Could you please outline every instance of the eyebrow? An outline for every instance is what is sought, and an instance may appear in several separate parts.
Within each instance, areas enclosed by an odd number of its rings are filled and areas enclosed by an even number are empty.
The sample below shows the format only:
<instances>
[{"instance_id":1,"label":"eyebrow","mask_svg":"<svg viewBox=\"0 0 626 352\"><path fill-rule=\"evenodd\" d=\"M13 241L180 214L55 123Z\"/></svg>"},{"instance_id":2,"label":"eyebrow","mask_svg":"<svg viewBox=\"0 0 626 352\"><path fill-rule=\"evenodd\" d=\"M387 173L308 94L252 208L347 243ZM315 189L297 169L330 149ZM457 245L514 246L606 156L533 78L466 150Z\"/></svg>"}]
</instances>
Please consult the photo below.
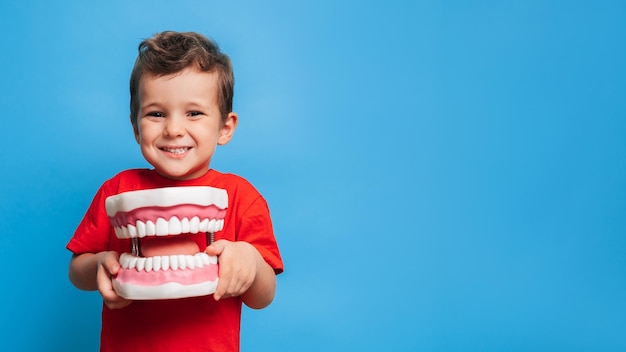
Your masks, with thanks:
<instances>
[{"instance_id":1,"label":"eyebrow","mask_svg":"<svg viewBox=\"0 0 626 352\"><path fill-rule=\"evenodd\" d=\"M139 106L141 110L143 110L153 108L161 108L161 104L157 103L158 102L148 103L150 104L141 105Z\"/></svg>"}]
</instances>

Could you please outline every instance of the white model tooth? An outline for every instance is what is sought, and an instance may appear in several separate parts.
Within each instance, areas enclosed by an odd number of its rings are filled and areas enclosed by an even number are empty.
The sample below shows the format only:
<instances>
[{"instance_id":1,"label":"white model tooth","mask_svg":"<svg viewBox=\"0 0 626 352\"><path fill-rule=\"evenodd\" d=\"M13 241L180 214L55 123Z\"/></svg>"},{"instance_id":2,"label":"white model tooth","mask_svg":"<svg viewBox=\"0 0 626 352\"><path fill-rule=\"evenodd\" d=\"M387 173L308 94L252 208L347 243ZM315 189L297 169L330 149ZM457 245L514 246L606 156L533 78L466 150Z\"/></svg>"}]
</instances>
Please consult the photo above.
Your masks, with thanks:
<instances>
[{"instance_id":1,"label":"white model tooth","mask_svg":"<svg viewBox=\"0 0 626 352\"><path fill-rule=\"evenodd\" d=\"M224 219L219 219L217 223L217 227L215 232L220 231L223 229L224 223Z\"/></svg>"},{"instance_id":2,"label":"white model tooth","mask_svg":"<svg viewBox=\"0 0 626 352\"><path fill-rule=\"evenodd\" d=\"M175 216L174 216L170 218L169 225L169 234L173 235L177 235L182 233L182 228L181 221Z\"/></svg>"},{"instance_id":3,"label":"white model tooth","mask_svg":"<svg viewBox=\"0 0 626 352\"><path fill-rule=\"evenodd\" d=\"M218 260L217 262L217 256L209 256L209 263L212 264L217 264Z\"/></svg>"},{"instance_id":4,"label":"white model tooth","mask_svg":"<svg viewBox=\"0 0 626 352\"><path fill-rule=\"evenodd\" d=\"M169 229L168 222L163 218L158 218L156 222L156 235L159 236L164 236L169 234Z\"/></svg>"},{"instance_id":5,"label":"white model tooth","mask_svg":"<svg viewBox=\"0 0 626 352\"><path fill-rule=\"evenodd\" d=\"M145 261L145 271L148 272L152 271L153 269L153 258L151 257L147 257Z\"/></svg>"},{"instance_id":6,"label":"white model tooth","mask_svg":"<svg viewBox=\"0 0 626 352\"><path fill-rule=\"evenodd\" d=\"M199 231L202 232L207 232L208 230L208 226L209 222L208 218L206 218L200 222L199 227Z\"/></svg>"},{"instance_id":7,"label":"white model tooth","mask_svg":"<svg viewBox=\"0 0 626 352\"><path fill-rule=\"evenodd\" d=\"M204 265L201 255L204 253L199 253L193 256L195 263L195 267L202 268Z\"/></svg>"},{"instance_id":8,"label":"white model tooth","mask_svg":"<svg viewBox=\"0 0 626 352\"><path fill-rule=\"evenodd\" d=\"M154 223L152 221L148 220L146 223L146 235L149 236L154 236L156 233L156 227Z\"/></svg>"},{"instance_id":9,"label":"white model tooth","mask_svg":"<svg viewBox=\"0 0 626 352\"><path fill-rule=\"evenodd\" d=\"M176 255L171 255L170 257L169 255L170 267L173 270L177 270L179 266L178 261L178 256Z\"/></svg>"},{"instance_id":10,"label":"white model tooth","mask_svg":"<svg viewBox=\"0 0 626 352\"><path fill-rule=\"evenodd\" d=\"M189 219L185 217L181 221L181 233L189 233L190 231L190 226Z\"/></svg>"},{"instance_id":11,"label":"white model tooth","mask_svg":"<svg viewBox=\"0 0 626 352\"><path fill-rule=\"evenodd\" d=\"M145 237L146 233L146 226L144 222L138 220L136 223L136 229L139 236L137 236L141 238Z\"/></svg>"},{"instance_id":12,"label":"white model tooth","mask_svg":"<svg viewBox=\"0 0 626 352\"><path fill-rule=\"evenodd\" d=\"M178 255L178 265L180 270L182 270L186 269L186 260L185 255Z\"/></svg>"},{"instance_id":13,"label":"white model tooth","mask_svg":"<svg viewBox=\"0 0 626 352\"><path fill-rule=\"evenodd\" d=\"M126 269L128 268L128 263L129 262L125 261L125 257L124 254L126 253L123 253L119 258L119 263L121 268Z\"/></svg>"},{"instance_id":14,"label":"white model tooth","mask_svg":"<svg viewBox=\"0 0 626 352\"><path fill-rule=\"evenodd\" d=\"M129 255L125 253L123 253L120 257L119 261L122 268L127 269L129 268L129 264L130 260L131 259Z\"/></svg>"},{"instance_id":15,"label":"white model tooth","mask_svg":"<svg viewBox=\"0 0 626 352\"><path fill-rule=\"evenodd\" d=\"M169 256L162 256L161 259L161 269L165 271L169 270L170 266L169 262Z\"/></svg>"},{"instance_id":16,"label":"white model tooth","mask_svg":"<svg viewBox=\"0 0 626 352\"><path fill-rule=\"evenodd\" d=\"M153 259L152 264L152 270L156 272L160 270L161 270L161 256L156 256L151 259Z\"/></svg>"},{"instance_id":17,"label":"white model tooth","mask_svg":"<svg viewBox=\"0 0 626 352\"><path fill-rule=\"evenodd\" d=\"M136 267L137 271L142 271L146 268L145 267L146 258L138 258Z\"/></svg>"},{"instance_id":18,"label":"white model tooth","mask_svg":"<svg viewBox=\"0 0 626 352\"><path fill-rule=\"evenodd\" d=\"M198 233L199 225L200 222L199 217L195 216L190 220L190 230L189 232L193 234Z\"/></svg>"},{"instance_id":19,"label":"white model tooth","mask_svg":"<svg viewBox=\"0 0 626 352\"><path fill-rule=\"evenodd\" d=\"M146 236L146 224L142 223L144 222L142 221L137 220L135 223L135 230L137 233L137 237L142 238Z\"/></svg>"},{"instance_id":20,"label":"white model tooth","mask_svg":"<svg viewBox=\"0 0 626 352\"><path fill-rule=\"evenodd\" d=\"M124 238L129 238L131 237L129 231L127 227L125 226L126 227L122 227L123 232L124 234Z\"/></svg>"},{"instance_id":21,"label":"white model tooth","mask_svg":"<svg viewBox=\"0 0 626 352\"><path fill-rule=\"evenodd\" d=\"M138 258L138 257L130 255L127 257L129 257L128 268L131 269L135 269L137 264Z\"/></svg>"},{"instance_id":22,"label":"white model tooth","mask_svg":"<svg viewBox=\"0 0 626 352\"><path fill-rule=\"evenodd\" d=\"M116 234L117 237L121 239L121 238L125 238L123 236L123 232L121 228L119 227L115 227L114 230Z\"/></svg>"},{"instance_id":23,"label":"white model tooth","mask_svg":"<svg viewBox=\"0 0 626 352\"><path fill-rule=\"evenodd\" d=\"M138 237L137 235L137 231L136 227L130 224L128 226L127 224L128 231L130 238L134 238Z\"/></svg>"},{"instance_id":24,"label":"white model tooth","mask_svg":"<svg viewBox=\"0 0 626 352\"><path fill-rule=\"evenodd\" d=\"M186 266L187 268L192 270L195 269L195 257L190 255L186 255L188 256L185 256L186 260Z\"/></svg>"}]
</instances>

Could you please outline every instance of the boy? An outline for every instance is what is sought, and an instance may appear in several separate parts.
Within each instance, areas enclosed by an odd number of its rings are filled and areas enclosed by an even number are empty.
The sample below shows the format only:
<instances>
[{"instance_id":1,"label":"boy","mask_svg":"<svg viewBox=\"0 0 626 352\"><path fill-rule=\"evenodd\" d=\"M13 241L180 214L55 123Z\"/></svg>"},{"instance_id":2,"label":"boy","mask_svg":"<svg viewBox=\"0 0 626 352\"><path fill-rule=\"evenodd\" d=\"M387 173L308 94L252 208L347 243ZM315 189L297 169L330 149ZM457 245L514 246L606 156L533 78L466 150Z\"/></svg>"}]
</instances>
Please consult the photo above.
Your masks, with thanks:
<instances>
[{"instance_id":1,"label":"boy","mask_svg":"<svg viewBox=\"0 0 626 352\"><path fill-rule=\"evenodd\" d=\"M283 263L274 237L267 204L260 194L244 179L231 174L223 174L209 168L210 162L217 145L229 143L237 126L238 117L232 110L234 79L230 61L213 42L196 33L163 32L143 41L130 80L131 124L144 157L155 169L135 169L123 171L104 183L98 191L67 247L73 254L69 268L70 281L78 288L85 290L98 290L103 298L101 351L239 351L240 318L242 303L254 309L264 308L273 301L277 274L283 271ZM189 236L186 244L219 259L219 280L214 295L166 300L128 300L116 295L112 282L120 270L119 256L130 248L130 239L117 239L104 207L108 197L124 192L179 186L209 186L226 190L228 194L228 207L223 229L215 233L215 243L201 236ZM147 238L141 238L142 246Z\"/></svg>"}]
</instances>

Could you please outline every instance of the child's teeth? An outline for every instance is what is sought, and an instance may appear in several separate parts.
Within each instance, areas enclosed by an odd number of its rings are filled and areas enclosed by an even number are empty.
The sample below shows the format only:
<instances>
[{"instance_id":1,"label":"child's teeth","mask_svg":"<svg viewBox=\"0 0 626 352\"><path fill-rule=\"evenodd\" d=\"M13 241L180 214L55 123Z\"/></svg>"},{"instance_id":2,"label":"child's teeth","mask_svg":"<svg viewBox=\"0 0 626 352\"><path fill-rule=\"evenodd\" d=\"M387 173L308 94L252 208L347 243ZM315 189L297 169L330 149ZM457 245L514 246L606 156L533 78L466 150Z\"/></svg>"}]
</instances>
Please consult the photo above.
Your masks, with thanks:
<instances>
[{"instance_id":1,"label":"child's teeth","mask_svg":"<svg viewBox=\"0 0 626 352\"><path fill-rule=\"evenodd\" d=\"M187 148L164 148L165 151L176 154L181 154L185 152L186 152Z\"/></svg>"}]
</instances>

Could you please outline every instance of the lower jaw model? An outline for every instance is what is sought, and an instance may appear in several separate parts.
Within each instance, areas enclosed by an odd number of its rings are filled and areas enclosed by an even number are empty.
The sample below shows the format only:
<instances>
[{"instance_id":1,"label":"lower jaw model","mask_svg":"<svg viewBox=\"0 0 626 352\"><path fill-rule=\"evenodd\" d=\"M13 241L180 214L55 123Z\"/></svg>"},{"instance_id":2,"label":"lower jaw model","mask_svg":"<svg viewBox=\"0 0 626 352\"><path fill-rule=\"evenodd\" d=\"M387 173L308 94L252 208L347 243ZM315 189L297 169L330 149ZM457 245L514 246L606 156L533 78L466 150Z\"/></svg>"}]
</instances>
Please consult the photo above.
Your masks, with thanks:
<instances>
[{"instance_id":1,"label":"lower jaw model","mask_svg":"<svg viewBox=\"0 0 626 352\"><path fill-rule=\"evenodd\" d=\"M119 259L121 268L113 280L113 287L119 296L132 300L172 299L208 295L214 293L218 282L218 266L217 257L201 252L193 240L187 237L206 233L208 243L213 242L213 233L222 230L228 201L228 196L225 190L206 186L173 187L125 192L105 199L107 214L118 238L131 240L130 252L121 254ZM152 243L158 243L157 255L142 256L142 246L148 247ZM140 239L144 239L145 243L140 247ZM194 253L190 253L190 242ZM187 247L184 251L180 247Z\"/></svg>"}]
</instances>

